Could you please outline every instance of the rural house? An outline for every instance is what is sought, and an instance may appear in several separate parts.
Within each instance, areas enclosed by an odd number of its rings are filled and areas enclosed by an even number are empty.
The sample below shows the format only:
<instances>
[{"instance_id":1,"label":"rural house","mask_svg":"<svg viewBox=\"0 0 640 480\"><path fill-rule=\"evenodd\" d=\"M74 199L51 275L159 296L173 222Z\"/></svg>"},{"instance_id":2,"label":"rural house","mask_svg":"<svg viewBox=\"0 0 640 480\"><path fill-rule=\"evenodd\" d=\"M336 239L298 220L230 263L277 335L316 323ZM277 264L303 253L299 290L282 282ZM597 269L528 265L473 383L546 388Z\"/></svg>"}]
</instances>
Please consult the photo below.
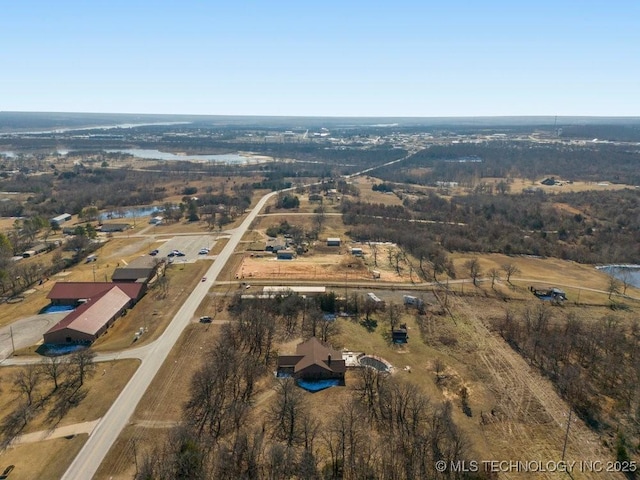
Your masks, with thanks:
<instances>
[{"instance_id":1,"label":"rural house","mask_svg":"<svg viewBox=\"0 0 640 480\"><path fill-rule=\"evenodd\" d=\"M341 352L324 346L316 337L311 337L310 339L297 345L295 355L279 355L277 371L278 376L292 376L298 379L308 380L327 379L338 379L344 382L344 377L346 369L345 361L343 360Z\"/></svg>"}]
</instances>

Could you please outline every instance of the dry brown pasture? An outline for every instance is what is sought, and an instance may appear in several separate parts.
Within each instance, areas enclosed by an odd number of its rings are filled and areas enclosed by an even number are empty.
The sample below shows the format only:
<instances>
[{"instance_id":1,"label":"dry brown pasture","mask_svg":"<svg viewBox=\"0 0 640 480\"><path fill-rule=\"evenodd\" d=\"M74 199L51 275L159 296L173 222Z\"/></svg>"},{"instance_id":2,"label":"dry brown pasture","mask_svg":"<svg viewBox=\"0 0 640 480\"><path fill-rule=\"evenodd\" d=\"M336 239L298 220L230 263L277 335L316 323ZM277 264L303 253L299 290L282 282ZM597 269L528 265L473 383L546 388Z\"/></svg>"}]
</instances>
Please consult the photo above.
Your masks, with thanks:
<instances>
[{"instance_id":1,"label":"dry brown pasture","mask_svg":"<svg viewBox=\"0 0 640 480\"><path fill-rule=\"evenodd\" d=\"M10 480L31 480L35 479L50 480L59 480L87 440L87 435L83 434L67 438L59 438L41 442L18 445L2 452L0 468L4 470L7 465L16 465L10 476Z\"/></svg>"},{"instance_id":2,"label":"dry brown pasture","mask_svg":"<svg viewBox=\"0 0 640 480\"><path fill-rule=\"evenodd\" d=\"M529 298L531 294L528 289L532 286L538 289L546 289L552 287L557 287L565 291L570 303L601 305L608 305L610 301L607 293L610 277L593 266L572 261L553 258L538 258L527 256L508 256L500 254L486 254L482 255L468 254L451 254L455 266L458 278L470 278L464 263L473 258L477 258L480 264L482 281L480 284L483 290L491 290L491 283L487 273L494 268L498 270L501 278L498 283L498 287L506 296L518 298ZM640 300L640 289L629 287L627 291L627 299L617 294L614 299L635 304ZM501 267L506 264L512 264L518 267L519 272L511 277L512 286L506 283L505 274ZM452 283L449 287L456 291L474 289L469 280L464 287Z\"/></svg>"},{"instance_id":3,"label":"dry brown pasture","mask_svg":"<svg viewBox=\"0 0 640 480\"><path fill-rule=\"evenodd\" d=\"M359 188L359 197L356 199L365 203L369 203L391 205L402 205L402 200L394 194L389 194L372 190L373 185L381 183L384 181L377 178L368 176L364 177L360 176L352 179L355 186Z\"/></svg>"}]
</instances>

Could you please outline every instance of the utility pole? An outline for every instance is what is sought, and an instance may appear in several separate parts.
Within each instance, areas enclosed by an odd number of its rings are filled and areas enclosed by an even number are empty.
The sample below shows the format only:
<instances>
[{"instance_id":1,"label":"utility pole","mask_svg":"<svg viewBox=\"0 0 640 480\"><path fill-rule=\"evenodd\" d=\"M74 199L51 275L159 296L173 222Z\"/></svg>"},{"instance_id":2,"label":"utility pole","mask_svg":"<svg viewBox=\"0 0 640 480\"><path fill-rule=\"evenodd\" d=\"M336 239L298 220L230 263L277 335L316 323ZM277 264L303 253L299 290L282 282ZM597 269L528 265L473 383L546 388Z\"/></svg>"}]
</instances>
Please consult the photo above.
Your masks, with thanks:
<instances>
[{"instance_id":1,"label":"utility pole","mask_svg":"<svg viewBox=\"0 0 640 480\"><path fill-rule=\"evenodd\" d=\"M10 333L12 348L12 356L15 352L15 348L13 334L12 330L12 326L10 326Z\"/></svg>"},{"instance_id":2,"label":"utility pole","mask_svg":"<svg viewBox=\"0 0 640 480\"><path fill-rule=\"evenodd\" d=\"M572 413L572 409L570 408L568 417L567 426L565 434L564 442L561 461L564 461L568 439L571 421Z\"/></svg>"}]
</instances>

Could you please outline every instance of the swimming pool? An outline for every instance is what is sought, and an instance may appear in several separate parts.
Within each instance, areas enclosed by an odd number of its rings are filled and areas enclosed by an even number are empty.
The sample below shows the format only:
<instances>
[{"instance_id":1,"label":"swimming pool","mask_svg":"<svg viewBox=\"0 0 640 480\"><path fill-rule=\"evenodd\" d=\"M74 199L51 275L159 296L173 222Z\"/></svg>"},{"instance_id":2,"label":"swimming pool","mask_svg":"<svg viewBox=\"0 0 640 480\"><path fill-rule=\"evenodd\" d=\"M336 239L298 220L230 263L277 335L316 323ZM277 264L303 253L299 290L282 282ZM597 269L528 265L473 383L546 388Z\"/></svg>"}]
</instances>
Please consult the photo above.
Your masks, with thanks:
<instances>
[{"instance_id":1,"label":"swimming pool","mask_svg":"<svg viewBox=\"0 0 640 480\"><path fill-rule=\"evenodd\" d=\"M75 307L70 305L48 305L42 309L40 313L42 314L46 314L64 312L72 311L76 308Z\"/></svg>"},{"instance_id":2,"label":"swimming pool","mask_svg":"<svg viewBox=\"0 0 640 480\"><path fill-rule=\"evenodd\" d=\"M62 344L43 344L38 348L37 352L42 355L47 356L59 356L68 354L84 349L88 348L88 344L68 344L70 345Z\"/></svg>"},{"instance_id":3,"label":"swimming pool","mask_svg":"<svg viewBox=\"0 0 640 480\"><path fill-rule=\"evenodd\" d=\"M359 358L359 362L361 366L370 367L382 372L391 372L393 367L389 362L379 357L371 355L366 355Z\"/></svg>"},{"instance_id":4,"label":"swimming pool","mask_svg":"<svg viewBox=\"0 0 640 480\"><path fill-rule=\"evenodd\" d=\"M306 390L310 392L315 392L323 390L331 387L340 385L341 380L337 379L309 380L304 380L300 379L296 381L297 385Z\"/></svg>"}]
</instances>

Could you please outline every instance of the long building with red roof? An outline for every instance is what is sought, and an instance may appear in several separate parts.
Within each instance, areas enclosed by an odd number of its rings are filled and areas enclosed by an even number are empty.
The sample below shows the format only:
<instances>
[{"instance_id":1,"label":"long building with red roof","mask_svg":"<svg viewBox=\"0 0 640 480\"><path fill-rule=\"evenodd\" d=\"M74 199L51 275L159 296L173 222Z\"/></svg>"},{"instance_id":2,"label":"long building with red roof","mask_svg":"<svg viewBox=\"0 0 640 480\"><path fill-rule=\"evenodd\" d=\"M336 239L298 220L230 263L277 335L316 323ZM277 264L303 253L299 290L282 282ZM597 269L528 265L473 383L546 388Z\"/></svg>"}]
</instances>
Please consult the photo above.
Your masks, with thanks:
<instances>
[{"instance_id":1,"label":"long building with red roof","mask_svg":"<svg viewBox=\"0 0 640 480\"><path fill-rule=\"evenodd\" d=\"M127 308L131 308L142 296L145 290L145 284L98 282L57 282L47 296L53 304L63 305L80 305L44 334L44 342L53 344L76 343L92 343L112 325L116 319L123 315Z\"/></svg>"}]
</instances>

